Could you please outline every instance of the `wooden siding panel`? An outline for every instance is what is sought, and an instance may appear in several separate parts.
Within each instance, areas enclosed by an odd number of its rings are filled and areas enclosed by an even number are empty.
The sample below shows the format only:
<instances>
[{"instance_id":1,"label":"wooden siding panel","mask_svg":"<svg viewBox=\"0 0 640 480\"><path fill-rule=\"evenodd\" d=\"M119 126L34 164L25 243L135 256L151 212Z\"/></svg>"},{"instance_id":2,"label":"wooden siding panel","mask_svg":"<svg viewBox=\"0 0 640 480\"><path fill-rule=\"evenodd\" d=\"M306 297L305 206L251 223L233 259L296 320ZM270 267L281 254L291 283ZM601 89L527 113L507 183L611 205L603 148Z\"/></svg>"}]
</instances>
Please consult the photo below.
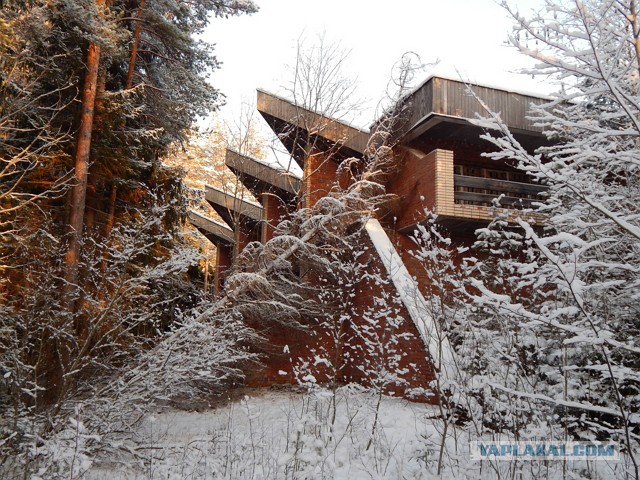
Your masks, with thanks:
<instances>
[{"instance_id":1,"label":"wooden siding panel","mask_svg":"<svg viewBox=\"0 0 640 480\"><path fill-rule=\"evenodd\" d=\"M500 114L502 119L509 128L539 133L543 130L533 124L536 122L526 118L532 105L539 105L549 101L544 98L484 86L472 85L473 94L464 82L438 77L433 77L404 100L410 107L410 112L407 118L405 129L409 129L415 126L430 115L444 115L462 119L473 120L477 119L478 115L487 116L486 111L475 96L476 95L486 104L489 109Z\"/></svg>"}]
</instances>

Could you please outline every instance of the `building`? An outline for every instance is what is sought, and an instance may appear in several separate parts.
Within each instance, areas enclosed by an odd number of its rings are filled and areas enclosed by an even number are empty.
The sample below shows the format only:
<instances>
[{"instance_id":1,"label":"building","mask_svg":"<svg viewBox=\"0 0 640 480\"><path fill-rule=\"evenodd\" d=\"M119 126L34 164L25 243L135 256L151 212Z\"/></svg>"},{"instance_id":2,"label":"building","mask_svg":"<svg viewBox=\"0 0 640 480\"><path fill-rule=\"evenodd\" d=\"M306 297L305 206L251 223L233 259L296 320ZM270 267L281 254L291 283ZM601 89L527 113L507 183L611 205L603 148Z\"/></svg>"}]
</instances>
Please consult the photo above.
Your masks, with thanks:
<instances>
[{"instance_id":1,"label":"building","mask_svg":"<svg viewBox=\"0 0 640 480\"><path fill-rule=\"evenodd\" d=\"M487 109L500 113L501 119L523 146L532 151L546 142L542 132L526 115L532 105L545 103L546 98L480 85L469 86L457 80L432 75L400 101L394 111L403 113L384 116L368 132L304 108L268 92L258 90L257 109L304 172L300 179L233 151L227 153L226 164L259 201L259 206L207 186L206 199L226 222L228 227L194 214L191 221L219 248L216 285L221 288L225 269L229 268L238 254L251 241L267 242L273 237L277 223L300 208L311 208L323 197L349 181L350 168L343 168L347 159L365 159L370 151L381 146L378 133L382 128L392 139L387 153L394 167L378 176L391 198L377 209L375 217L368 222L362 242L366 267L386 277L387 281L374 282L368 274L353 285L352 315L347 325L341 326L342 344L331 347L327 335L296 331L280 326L253 325L267 338L271 349L267 352L264 370L248 379L254 383L293 382L292 363L295 359L316 357L320 345L335 358L341 358L339 372L333 372L332 381L373 384L363 365L375 365L377 353L368 348L361 329L376 296L391 295L398 299L403 333L395 349L402 354L393 361L403 380L387 387L387 391L430 401L437 397L432 382L436 373L446 370L447 343L438 339L437 323L423 307L429 282L416 259L408 253L414 245L410 237L417 227L428 220L426 211L437 215L437 221L449 231L453 242L469 246L474 240L474 231L492 220L499 211L511 219L521 215L520 208L529 206L545 191L505 161L488 160L482 154L491 151L493 145L480 137L484 132L477 120ZM375 327L382 336L386 328L383 322ZM500 196L499 207L493 202Z\"/></svg>"}]
</instances>

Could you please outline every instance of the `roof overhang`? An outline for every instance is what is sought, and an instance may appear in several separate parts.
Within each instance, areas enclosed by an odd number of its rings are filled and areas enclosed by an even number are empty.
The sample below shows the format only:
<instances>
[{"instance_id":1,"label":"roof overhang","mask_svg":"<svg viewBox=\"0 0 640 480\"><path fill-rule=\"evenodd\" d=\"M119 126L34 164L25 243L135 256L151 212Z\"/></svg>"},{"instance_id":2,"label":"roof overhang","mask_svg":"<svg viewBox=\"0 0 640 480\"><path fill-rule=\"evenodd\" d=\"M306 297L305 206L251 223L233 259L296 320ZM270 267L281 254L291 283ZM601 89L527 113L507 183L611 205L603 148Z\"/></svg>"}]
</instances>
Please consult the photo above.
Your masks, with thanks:
<instances>
[{"instance_id":1,"label":"roof overhang","mask_svg":"<svg viewBox=\"0 0 640 480\"><path fill-rule=\"evenodd\" d=\"M191 211L187 213L189 221L208 239L215 244L221 243L227 245L234 245L234 235L232 230L227 226L212 219L195 211Z\"/></svg>"},{"instance_id":2,"label":"roof overhang","mask_svg":"<svg viewBox=\"0 0 640 480\"><path fill-rule=\"evenodd\" d=\"M246 155L240 153L231 149L227 149L225 159L225 163L229 168L254 195L267 192L274 192L282 197L294 198L300 190L301 182L298 177L290 173Z\"/></svg>"},{"instance_id":3,"label":"roof overhang","mask_svg":"<svg viewBox=\"0 0 640 480\"><path fill-rule=\"evenodd\" d=\"M531 116L532 107L548 103L551 99L545 96L513 91L494 87L473 84L438 76L432 76L398 102L394 109L372 126L372 130L382 123L391 115L400 115L396 122L399 125L395 133L397 139L404 144L414 141L424 135L439 136L438 133L456 131L457 136L461 132L476 137L484 129L490 128L486 122L479 126L479 117L489 117L491 112L498 115L511 132L525 138L536 139L540 141L544 138L542 129Z\"/></svg>"},{"instance_id":4,"label":"roof overhang","mask_svg":"<svg viewBox=\"0 0 640 480\"><path fill-rule=\"evenodd\" d=\"M218 188L206 184L205 198L231 228L236 228L237 221L247 221L251 223L257 223L262 221L263 215L263 210L261 206L256 204L234 196Z\"/></svg>"},{"instance_id":5,"label":"roof overhang","mask_svg":"<svg viewBox=\"0 0 640 480\"><path fill-rule=\"evenodd\" d=\"M291 154L302 167L304 163L306 149L304 145L310 137L321 140L317 145L324 149L338 147L347 156L362 155L366 148L370 137L370 133L339 120L324 115L298 105L291 101L262 90L257 90L257 109Z\"/></svg>"},{"instance_id":6,"label":"roof overhang","mask_svg":"<svg viewBox=\"0 0 640 480\"><path fill-rule=\"evenodd\" d=\"M488 142L480 137L485 132L493 130L498 133L498 127L485 122L480 123L474 120L446 115L431 113L409 127L401 140L403 144L410 145L424 141L436 139L448 141L462 142L481 145ZM549 143L547 137L541 132L511 127L510 131L519 142L528 150L534 150L538 147Z\"/></svg>"}]
</instances>

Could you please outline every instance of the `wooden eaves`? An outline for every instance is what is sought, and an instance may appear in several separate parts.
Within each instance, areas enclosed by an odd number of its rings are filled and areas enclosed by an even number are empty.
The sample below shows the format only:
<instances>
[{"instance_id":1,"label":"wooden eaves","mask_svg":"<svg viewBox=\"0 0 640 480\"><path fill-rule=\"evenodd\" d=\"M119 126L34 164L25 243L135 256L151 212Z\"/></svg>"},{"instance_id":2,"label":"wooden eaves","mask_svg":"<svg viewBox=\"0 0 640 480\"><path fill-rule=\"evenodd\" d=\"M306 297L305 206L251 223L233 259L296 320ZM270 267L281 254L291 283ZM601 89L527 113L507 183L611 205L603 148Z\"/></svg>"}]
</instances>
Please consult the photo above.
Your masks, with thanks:
<instances>
[{"instance_id":1,"label":"wooden eaves","mask_svg":"<svg viewBox=\"0 0 640 480\"><path fill-rule=\"evenodd\" d=\"M348 154L362 155L366 148L371 134L368 131L355 127L337 119L331 118L295 104L291 101L271 93L257 89L257 109L298 163L303 167L304 161L304 149L299 143L299 139L307 137L304 133L324 140L330 145L337 145L344 149L348 149Z\"/></svg>"},{"instance_id":2,"label":"wooden eaves","mask_svg":"<svg viewBox=\"0 0 640 480\"><path fill-rule=\"evenodd\" d=\"M267 164L247 155L242 154L232 149L227 149L225 159L225 163L229 168L256 197L259 193L270 192L276 189L278 193L294 199L300 190L301 180L293 174L284 171L272 165Z\"/></svg>"},{"instance_id":3,"label":"wooden eaves","mask_svg":"<svg viewBox=\"0 0 640 480\"><path fill-rule=\"evenodd\" d=\"M227 245L233 245L235 241L233 231L227 226L195 211L190 211L188 214L188 219L202 234L214 244L221 243Z\"/></svg>"},{"instance_id":4,"label":"wooden eaves","mask_svg":"<svg viewBox=\"0 0 640 480\"><path fill-rule=\"evenodd\" d=\"M401 108L406 113L402 119L400 127L396 133L398 139L405 144L425 134L435 135L441 137L448 135L477 140L481 129L477 124L479 117L489 117L489 111L499 114L502 121L517 137L530 138L539 144L543 136L542 129L530 115L533 106L541 105L550 101L549 97L476 84L470 85L462 81L439 76L432 76L403 98L396 109Z\"/></svg>"},{"instance_id":5,"label":"wooden eaves","mask_svg":"<svg viewBox=\"0 0 640 480\"><path fill-rule=\"evenodd\" d=\"M263 218L263 210L261 206L252 202L236 197L216 187L210 185L206 185L205 198L211 205L214 209L232 229L237 228L236 219L257 223L261 222Z\"/></svg>"}]
</instances>

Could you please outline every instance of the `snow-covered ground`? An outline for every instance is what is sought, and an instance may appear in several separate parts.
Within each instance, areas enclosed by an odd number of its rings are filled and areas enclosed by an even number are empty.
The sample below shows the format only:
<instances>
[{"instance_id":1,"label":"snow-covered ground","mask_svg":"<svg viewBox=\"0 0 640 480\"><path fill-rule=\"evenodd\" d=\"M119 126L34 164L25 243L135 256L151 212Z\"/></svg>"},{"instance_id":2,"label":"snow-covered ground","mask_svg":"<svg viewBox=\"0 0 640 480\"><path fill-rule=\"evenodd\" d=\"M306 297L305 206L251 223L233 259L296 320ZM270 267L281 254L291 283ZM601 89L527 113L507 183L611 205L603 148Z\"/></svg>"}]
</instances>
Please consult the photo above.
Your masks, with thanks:
<instances>
[{"instance_id":1,"label":"snow-covered ground","mask_svg":"<svg viewBox=\"0 0 640 480\"><path fill-rule=\"evenodd\" d=\"M387 397L380 399L378 425L373 429L378 396L341 388L336 397L335 422L332 393L327 391L304 394L291 391L255 390L240 400L206 412L167 411L147 418L140 432L138 453L146 452L153 461L137 464L129 459L97 459L86 477L94 480L146 478L163 479L219 478L240 479L315 478L343 478L352 480L378 478L426 478L433 460L431 439L439 436L428 418L435 414L435 407Z\"/></svg>"},{"instance_id":2,"label":"snow-covered ground","mask_svg":"<svg viewBox=\"0 0 640 480\"><path fill-rule=\"evenodd\" d=\"M378 395L355 388L343 387L334 395L328 390L319 390L309 393L290 390L251 390L239 400L230 401L219 407L205 412L166 411L147 417L138 432L139 436L131 450L132 455L93 459L93 465L83 478L94 480L131 479L337 479L358 480L362 479L553 478L562 478L563 462L473 462L469 460L469 431L451 426L447 432L446 451L441 460L443 471L437 473L443 426L436 407ZM571 465L569 478L616 478L616 472L600 462L596 467Z\"/></svg>"}]
</instances>

